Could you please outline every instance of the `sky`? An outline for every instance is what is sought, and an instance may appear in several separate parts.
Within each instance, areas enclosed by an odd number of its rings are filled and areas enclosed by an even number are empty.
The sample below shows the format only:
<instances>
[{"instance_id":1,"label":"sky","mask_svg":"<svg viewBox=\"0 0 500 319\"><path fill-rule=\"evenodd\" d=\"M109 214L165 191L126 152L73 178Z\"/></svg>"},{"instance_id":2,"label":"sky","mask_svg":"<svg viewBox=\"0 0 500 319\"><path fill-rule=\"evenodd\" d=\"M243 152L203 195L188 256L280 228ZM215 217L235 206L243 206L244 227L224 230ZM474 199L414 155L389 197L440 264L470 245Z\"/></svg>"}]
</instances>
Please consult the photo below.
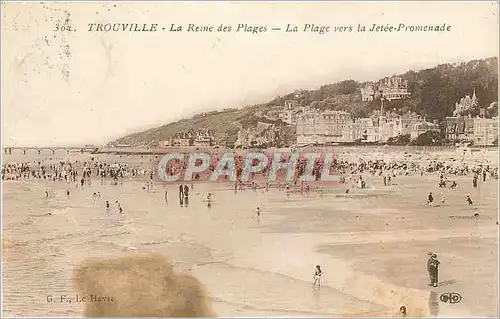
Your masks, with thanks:
<instances>
[{"instance_id":1,"label":"sky","mask_svg":"<svg viewBox=\"0 0 500 319\"><path fill-rule=\"evenodd\" d=\"M188 3L80 3L58 4L12 3L2 4L1 64L2 142L3 146L78 146L86 144L100 145L125 135L161 125L205 111L265 102L298 89L315 89L322 85L348 79L364 81L434 66L438 64L498 56L498 5L494 2L473 2L398 3L394 2L290 3L218 3L210 2ZM451 32L357 32L345 33L283 32L288 24L297 25L301 30L305 24L337 26L362 24L370 28L374 24L400 24L412 25L443 24L451 25ZM267 26L268 32L257 34L242 32L217 33L169 32L171 24L186 26L190 23L201 25L235 25ZM87 32L88 23L155 23L168 30L159 32ZM73 31L54 31L55 25L68 19ZM273 27L281 27L283 31L269 31Z\"/></svg>"}]
</instances>

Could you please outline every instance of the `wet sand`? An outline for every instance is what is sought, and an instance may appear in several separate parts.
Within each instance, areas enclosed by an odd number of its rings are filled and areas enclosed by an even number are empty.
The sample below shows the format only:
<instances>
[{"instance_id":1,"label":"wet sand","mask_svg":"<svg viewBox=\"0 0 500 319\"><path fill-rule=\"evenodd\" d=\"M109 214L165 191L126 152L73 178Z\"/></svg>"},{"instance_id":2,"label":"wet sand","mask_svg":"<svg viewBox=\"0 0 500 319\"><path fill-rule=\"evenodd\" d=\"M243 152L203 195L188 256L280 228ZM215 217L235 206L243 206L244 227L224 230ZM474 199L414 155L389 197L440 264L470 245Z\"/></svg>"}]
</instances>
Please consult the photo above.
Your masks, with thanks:
<instances>
[{"instance_id":1,"label":"wet sand","mask_svg":"<svg viewBox=\"0 0 500 319\"><path fill-rule=\"evenodd\" d=\"M259 248L266 254L270 251L265 247L266 236L261 234L262 229L273 220L271 210L269 216L261 219L261 226L254 218L254 205L257 194L246 192L236 195L229 191L215 191L216 198L211 209L207 208L200 195L192 194L189 207L180 207L173 193L168 207L164 201L162 189L158 187L154 193L147 193L141 189L142 183L131 182L115 187L96 187L79 191L73 190L69 200L65 195L65 187L59 183L52 184L56 198L44 199L44 185L28 182L15 182L7 181L4 216L4 268L5 306L4 315L11 316L29 315L34 316L81 316L84 307L80 304L48 303L47 296L74 295L70 270L86 258L106 258L132 252L157 252L165 254L173 260L177 270L193 274L205 284L214 302L214 310L221 316L240 315L330 315L344 312L383 311L385 307L345 295L333 288L321 290L321 300L312 294L309 272L306 280L285 276L268 265L263 269L255 268L243 259L254 258L244 253ZM120 217L112 203L111 212L105 213L104 199L120 200L125 213ZM103 194L101 200L95 204L91 194L97 189ZM240 204L239 209L234 211L234 200ZM27 201L19 201L22 196Z\"/></svg>"},{"instance_id":2,"label":"wet sand","mask_svg":"<svg viewBox=\"0 0 500 319\"><path fill-rule=\"evenodd\" d=\"M497 305L496 300L497 293L496 280L497 273L493 267L497 262L497 241L493 238L448 238L433 241L419 240L400 241L396 242L344 245L325 245L320 247L319 251L341 259L352 260L352 269L368 274L372 274L386 282L396 285L422 290L429 291L429 302L434 302L438 306L430 307L430 315L440 315L440 308L450 307L459 308L477 316L494 316ZM427 285L429 281L427 274L422 270L426 265L419 256L424 256L430 250L437 252L441 264L439 284L438 288L431 288ZM463 304L453 305L444 304L437 299L443 292L456 292L461 294ZM457 309L446 309L451 312Z\"/></svg>"},{"instance_id":3,"label":"wet sand","mask_svg":"<svg viewBox=\"0 0 500 319\"><path fill-rule=\"evenodd\" d=\"M141 182L129 181L117 186L101 186L99 180L82 190L61 182L4 181L3 245L4 271L4 316L82 316L82 304L47 303L47 296L73 295L71 272L74 266L87 258L119 256L131 252L160 252L171 258L177 270L194 275L206 286L214 304L214 310L221 316L384 316L394 313L403 304L407 305L409 315L496 315L497 250L498 236L497 216L498 180L489 180L474 191L469 177L457 178L459 186L457 190L437 189L437 175L427 174L423 176L398 176L392 180L397 185L384 187L381 177L367 177L367 189L352 189L348 196L344 191L351 185L335 185L322 196L318 194L287 194L274 190L245 190L235 194L228 185L212 184L195 185L188 207L179 207L176 185L169 187L169 203L164 203L164 185L156 185L151 193L144 191ZM436 289L427 286L426 260L428 251L436 252L442 262L440 280L445 283ZM465 194L471 194L481 215L480 220L450 219L449 215L471 215L476 211L466 205ZM459 305L439 303L439 294L445 291L459 292L464 298ZM321 264L324 271L323 286L318 292L311 289L315 264ZM438 202L441 191L445 192L448 202L440 207L429 208L426 204L427 191L433 191ZM203 200L207 191L215 193L213 206L209 209ZM115 199L120 201L125 213L120 216L114 205ZM51 188L56 196L47 200L43 196L46 188ZM105 211L104 200L109 200L112 206L110 212ZM91 193L101 191L102 199L94 200ZM257 205L263 210L259 219L254 215ZM72 191L70 200L64 195L67 187Z\"/></svg>"}]
</instances>

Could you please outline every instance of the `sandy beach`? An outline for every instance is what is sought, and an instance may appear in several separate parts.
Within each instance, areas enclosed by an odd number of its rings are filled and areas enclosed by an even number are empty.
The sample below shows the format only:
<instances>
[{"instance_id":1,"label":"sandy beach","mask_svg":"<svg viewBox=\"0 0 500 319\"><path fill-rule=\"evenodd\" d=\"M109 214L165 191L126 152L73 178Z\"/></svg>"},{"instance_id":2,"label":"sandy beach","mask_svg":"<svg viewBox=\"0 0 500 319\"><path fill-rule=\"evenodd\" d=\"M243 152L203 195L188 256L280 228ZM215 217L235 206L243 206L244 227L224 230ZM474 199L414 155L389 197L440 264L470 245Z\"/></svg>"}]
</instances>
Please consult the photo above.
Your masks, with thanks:
<instances>
[{"instance_id":1,"label":"sandy beach","mask_svg":"<svg viewBox=\"0 0 500 319\"><path fill-rule=\"evenodd\" d=\"M195 184L187 207L179 207L176 185L169 185L169 202L164 202L165 185L155 185L150 193L144 190L142 181L128 180L115 186L101 185L98 179L91 186L76 190L74 183L39 181L4 181L3 224L4 300L4 316L82 316L82 304L47 303L47 296L72 295L71 271L76 264L87 258L109 257L136 252L159 252L169 257L179 271L192 274L206 285L217 313L221 316L384 316L395 314L401 305L406 305L410 316L497 316L498 180L489 179L473 189L470 176L456 177L458 190L438 189L436 174L397 176L391 186L384 186L381 177L365 174L367 189L351 188L350 184L330 185L322 195L312 192L307 194L293 193L288 196L284 191L259 189L234 192L229 184ZM426 261L428 251L437 253L441 262L439 288L429 288ZM442 292L458 292L464 299L458 304L446 304L438 300ZM324 274L321 290L311 289L314 267L321 264ZM443 192L447 202L428 208L425 198L431 190L438 199ZM104 207L104 200L119 201L125 212L120 216L114 207L107 213ZM465 194L470 194L476 203L476 210L466 205ZM215 193L210 209L204 200L206 192ZM50 188L55 196L46 200L43 192ZM477 211L480 218L459 219L452 216L472 216ZM146 163L149 159L128 158L133 161ZM258 219L254 212L258 205L262 211ZM92 193L101 192L101 199L94 199ZM70 199L65 194L66 188L71 190Z\"/></svg>"}]
</instances>

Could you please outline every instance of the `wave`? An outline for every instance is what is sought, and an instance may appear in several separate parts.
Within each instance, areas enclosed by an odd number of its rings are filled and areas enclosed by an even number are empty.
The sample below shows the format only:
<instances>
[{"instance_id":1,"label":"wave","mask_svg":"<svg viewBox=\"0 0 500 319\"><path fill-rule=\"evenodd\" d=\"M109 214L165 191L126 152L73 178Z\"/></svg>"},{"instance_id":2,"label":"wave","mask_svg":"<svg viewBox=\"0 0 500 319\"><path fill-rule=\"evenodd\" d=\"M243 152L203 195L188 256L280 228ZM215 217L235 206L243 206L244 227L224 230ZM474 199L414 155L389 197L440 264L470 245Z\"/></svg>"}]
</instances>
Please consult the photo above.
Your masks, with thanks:
<instances>
[{"instance_id":1,"label":"wave","mask_svg":"<svg viewBox=\"0 0 500 319\"><path fill-rule=\"evenodd\" d=\"M144 242L140 244L142 245L146 245L144 246L152 245L156 245L166 243L170 243L170 241L168 240L164 240L162 241L156 241Z\"/></svg>"},{"instance_id":2,"label":"wave","mask_svg":"<svg viewBox=\"0 0 500 319\"><path fill-rule=\"evenodd\" d=\"M2 246L3 244L3 248L7 248L22 247L28 246L29 242L30 241L25 240L21 241L17 240L9 240L5 238L3 240Z\"/></svg>"},{"instance_id":3,"label":"wave","mask_svg":"<svg viewBox=\"0 0 500 319\"><path fill-rule=\"evenodd\" d=\"M124 235L133 234L129 231L123 231L125 232L120 232L108 234L102 234L98 236L100 237L111 237L120 235Z\"/></svg>"},{"instance_id":4,"label":"wave","mask_svg":"<svg viewBox=\"0 0 500 319\"><path fill-rule=\"evenodd\" d=\"M31 241L38 242L43 243L43 242L56 240L65 239L71 239L73 238L92 234L92 232L77 232L79 233L75 233L67 234L57 235L53 237L46 237L38 239L37 239Z\"/></svg>"}]
</instances>

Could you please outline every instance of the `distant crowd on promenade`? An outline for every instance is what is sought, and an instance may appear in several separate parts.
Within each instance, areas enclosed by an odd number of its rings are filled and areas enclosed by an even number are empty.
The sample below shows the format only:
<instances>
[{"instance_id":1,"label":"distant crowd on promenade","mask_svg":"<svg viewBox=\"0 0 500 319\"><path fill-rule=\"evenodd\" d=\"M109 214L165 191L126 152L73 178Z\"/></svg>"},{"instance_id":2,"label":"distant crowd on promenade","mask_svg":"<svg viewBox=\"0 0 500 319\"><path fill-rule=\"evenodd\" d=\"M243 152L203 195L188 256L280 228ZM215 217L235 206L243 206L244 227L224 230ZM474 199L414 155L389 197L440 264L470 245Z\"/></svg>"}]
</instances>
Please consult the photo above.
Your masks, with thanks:
<instances>
[{"instance_id":1,"label":"distant crowd on promenade","mask_svg":"<svg viewBox=\"0 0 500 319\"><path fill-rule=\"evenodd\" d=\"M149 163L137 164L129 164L118 161L111 163L101 162L96 160L86 161L61 161L47 165L40 161L36 161L13 163L6 163L2 165L2 180L33 180L73 182L81 186L92 183L92 180L100 180L102 184L108 184L116 185L126 180L145 180L152 184L155 180L154 158ZM477 180L498 179L498 167L493 167L486 163L477 163L473 165L458 161L450 162L437 160L417 161L408 158L396 160L386 160L366 159L361 158L357 160L333 159L330 169L331 174L341 175L341 183L355 178L358 182L363 179L360 175L383 176L385 185L389 183L391 177L433 173L439 176L440 188L453 176L471 176L474 184L477 185ZM265 166L261 172L245 172L244 157L238 156L235 160L237 182L240 186L249 185L254 186L259 183L268 184L267 179L269 172L270 165ZM307 161L303 159L298 159L293 179L289 183L296 186L303 185L300 178L305 174L310 174L318 181L325 163L321 160L315 161L312 171L308 172ZM188 166L187 160L174 159L164 168L169 175L183 174ZM219 163L220 159L215 155L211 164L206 171L193 175L194 181L203 181L211 174ZM241 181L242 173L248 173L250 181ZM281 170L279 174L286 174L286 170ZM286 162L289 158L284 157L281 161ZM254 161L253 165L259 164Z\"/></svg>"}]
</instances>

